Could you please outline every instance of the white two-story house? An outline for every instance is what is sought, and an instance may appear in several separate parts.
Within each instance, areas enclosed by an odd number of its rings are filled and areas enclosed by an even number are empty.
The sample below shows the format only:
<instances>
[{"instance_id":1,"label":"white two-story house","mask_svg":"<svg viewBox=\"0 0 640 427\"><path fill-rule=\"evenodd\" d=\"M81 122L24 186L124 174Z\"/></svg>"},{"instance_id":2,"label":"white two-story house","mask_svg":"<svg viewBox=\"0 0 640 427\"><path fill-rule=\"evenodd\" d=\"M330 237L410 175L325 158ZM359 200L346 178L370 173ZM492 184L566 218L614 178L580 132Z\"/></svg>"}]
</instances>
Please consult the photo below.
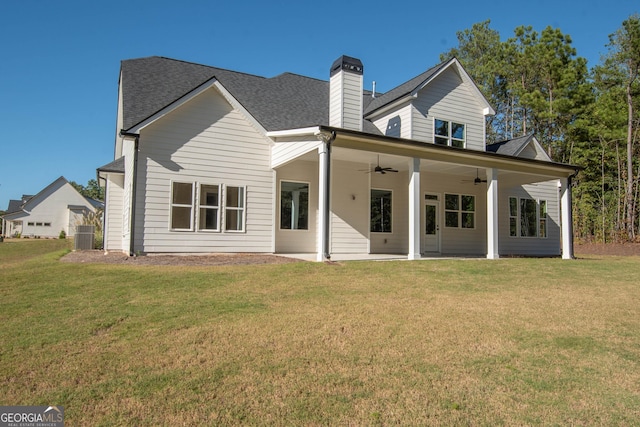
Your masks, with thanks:
<instances>
[{"instance_id":1,"label":"white two-story house","mask_svg":"<svg viewBox=\"0 0 640 427\"><path fill-rule=\"evenodd\" d=\"M319 261L340 254L400 254L410 259L442 255L487 256L523 255L572 257L571 180L578 168L552 162L532 135L486 146L486 117L495 113L456 58L442 63L383 94L363 90L364 67L359 59L343 56L330 65L327 81L287 73L268 78L160 57L125 60L121 66L114 161L98 169L99 181L106 186L104 250L131 253L224 253L247 252L312 254Z\"/></svg>"}]
</instances>

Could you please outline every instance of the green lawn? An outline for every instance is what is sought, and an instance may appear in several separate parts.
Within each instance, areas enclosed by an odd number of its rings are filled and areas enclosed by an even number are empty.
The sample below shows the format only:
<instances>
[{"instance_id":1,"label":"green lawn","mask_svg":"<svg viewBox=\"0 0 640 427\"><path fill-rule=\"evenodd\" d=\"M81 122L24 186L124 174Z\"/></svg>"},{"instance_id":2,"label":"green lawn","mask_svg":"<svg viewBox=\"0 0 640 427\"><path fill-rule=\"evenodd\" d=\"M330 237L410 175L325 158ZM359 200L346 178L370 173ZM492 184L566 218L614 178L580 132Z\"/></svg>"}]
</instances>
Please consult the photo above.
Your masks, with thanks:
<instances>
[{"instance_id":1,"label":"green lawn","mask_svg":"<svg viewBox=\"0 0 640 427\"><path fill-rule=\"evenodd\" d=\"M0 405L63 405L68 425L610 425L640 425L640 257L591 257L570 261L555 259L443 260L382 262L304 263L273 265L207 267L134 266L60 263L57 259L69 250L69 242L53 240L0 242Z\"/></svg>"}]
</instances>

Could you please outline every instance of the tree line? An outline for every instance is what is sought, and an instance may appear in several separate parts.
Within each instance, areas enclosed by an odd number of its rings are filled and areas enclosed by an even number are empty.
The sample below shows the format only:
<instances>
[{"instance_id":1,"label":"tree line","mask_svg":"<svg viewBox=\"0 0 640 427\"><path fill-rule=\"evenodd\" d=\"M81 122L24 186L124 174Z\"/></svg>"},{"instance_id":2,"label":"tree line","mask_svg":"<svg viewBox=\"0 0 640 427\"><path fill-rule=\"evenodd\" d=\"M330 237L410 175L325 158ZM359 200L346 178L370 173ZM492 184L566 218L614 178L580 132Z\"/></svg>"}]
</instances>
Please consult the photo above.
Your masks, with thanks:
<instances>
[{"instance_id":1,"label":"tree line","mask_svg":"<svg viewBox=\"0 0 640 427\"><path fill-rule=\"evenodd\" d=\"M443 61L455 56L460 61L498 113L487 119L487 144L533 133L553 161L575 164L584 168L574 180L574 231L580 239L603 241L634 241L640 234L640 167L638 142L640 125L640 17L636 14L626 19L618 29L610 35L606 53L598 64L588 69L586 59L577 55L570 36L550 26L537 33L530 25L515 28L513 37L503 41L498 32L490 27L490 20L474 24L472 28L457 32L458 46L440 55Z\"/></svg>"}]
</instances>

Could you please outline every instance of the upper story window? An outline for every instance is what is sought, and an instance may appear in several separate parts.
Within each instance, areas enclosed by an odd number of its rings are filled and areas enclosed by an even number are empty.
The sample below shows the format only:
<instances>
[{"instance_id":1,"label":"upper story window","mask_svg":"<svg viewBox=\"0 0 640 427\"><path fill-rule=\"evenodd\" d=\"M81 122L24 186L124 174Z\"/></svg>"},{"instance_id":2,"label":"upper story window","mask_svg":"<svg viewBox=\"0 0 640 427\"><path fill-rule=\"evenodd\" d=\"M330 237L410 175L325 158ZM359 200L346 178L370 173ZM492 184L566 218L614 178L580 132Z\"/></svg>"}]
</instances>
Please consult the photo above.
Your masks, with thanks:
<instances>
[{"instance_id":1,"label":"upper story window","mask_svg":"<svg viewBox=\"0 0 640 427\"><path fill-rule=\"evenodd\" d=\"M440 145L444 145L461 148L465 147L466 132L465 131L465 125L459 123L437 119L434 119L434 143Z\"/></svg>"}]
</instances>

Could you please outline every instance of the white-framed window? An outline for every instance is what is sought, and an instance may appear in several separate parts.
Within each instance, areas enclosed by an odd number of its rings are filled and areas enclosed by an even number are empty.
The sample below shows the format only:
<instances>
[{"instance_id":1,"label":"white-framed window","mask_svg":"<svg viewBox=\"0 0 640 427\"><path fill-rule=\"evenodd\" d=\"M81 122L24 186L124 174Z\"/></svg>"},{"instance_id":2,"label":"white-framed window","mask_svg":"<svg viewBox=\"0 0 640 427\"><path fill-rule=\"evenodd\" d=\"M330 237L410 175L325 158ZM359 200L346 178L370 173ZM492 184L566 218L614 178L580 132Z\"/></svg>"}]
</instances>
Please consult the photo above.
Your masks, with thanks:
<instances>
[{"instance_id":1,"label":"white-framed window","mask_svg":"<svg viewBox=\"0 0 640 427\"><path fill-rule=\"evenodd\" d=\"M461 148L464 148L466 144L466 128L465 124L434 118L434 143L438 145L443 145Z\"/></svg>"},{"instance_id":2,"label":"white-framed window","mask_svg":"<svg viewBox=\"0 0 640 427\"><path fill-rule=\"evenodd\" d=\"M280 184L280 229L287 230L308 230L309 222L309 183L303 182L281 181Z\"/></svg>"},{"instance_id":3,"label":"white-framed window","mask_svg":"<svg viewBox=\"0 0 640 427\"><path fill-rule=\"evenodd\" d=\"M225 189L226 193L225 202L225 231L242 232L245 230L245 201L246 187L242 186L226 186Z\"/></svg>"},{"instance_id":4,"label":"white-framed window","mask_svg":"<svg viewBox=\"0 0 640 427\"><path fill-rule=\"evenodd\" d=\"M192 182L181 182L175 181L171 183L170 231L220 232L224 223L224 232L244 232L246 224L246 186L241 186Z\"/></svg>"},{"instance_id":5,"label":"white-framed window","mask_svg":"<svg viewBox=\"0 0 640 427\"><path fill-rule=\"evenodd\" d=\"M193 230L193 220L194 214L193 210L194 202L194 183L186 182L172 182L171 201L170 226L171 230L182 230L189 231Z\"/></svg>"},{"instance_id":6,"label":"white-framed window","mask_svg":"<svg viewBox=\"0 0 640 427\"><path fill-rule=\"evenodd\" d=\"M546 200L539 200L539 232L538 237L547 237L547 204Z\"/></svg>"},{"instance_id":7,"label":"white-framed window","mask_svg":"<svg viewBox=\"0 0 640 427\"><path fill-rule=\"evenodd\" d=\"M378 233L392 233L392 190L376 189L371 189L370 220L370 231Z\"/></svg>"},{"instance_id":8,"label":"white-framed window","mask_svg":"<svg viewBox=\"0 0 640 427\"><path fill-rule=\"evenodd\" d=\"M547 237L547 201L528 198L523 198L509 197L509 204L510 232L510 237Z\"/></svg>"},{"instance_id":9,"label":"white-framed window","mask_svg":"<svg viewBox=\"0 0 640 427\"><path fill-rule=\"evenodd\" d=\"M205 184L201 183L199 187L198 206L198 231L220 231L220 184Z\"/></svg>"},{"instance_id":10,"label":"white-framed window","mask_svg":"<svg viewBox=\"0 0 640 427\"><path fill-rule=\"evenodd\" d=\"M475 196L471 195L453 194L445 193L445 227L453 228L475 229Z\"/></svg>"},{"instance_id":11,"label":"white-framed window","mask_svg":"<svg viewBox=\"0 0 640 427\"><path fill-rule=\"evenodd\" d=\"M510 237L514 237L518 236L518 199L515 197L509 197L509 217Z\"/></svg>"}]
</instances>

